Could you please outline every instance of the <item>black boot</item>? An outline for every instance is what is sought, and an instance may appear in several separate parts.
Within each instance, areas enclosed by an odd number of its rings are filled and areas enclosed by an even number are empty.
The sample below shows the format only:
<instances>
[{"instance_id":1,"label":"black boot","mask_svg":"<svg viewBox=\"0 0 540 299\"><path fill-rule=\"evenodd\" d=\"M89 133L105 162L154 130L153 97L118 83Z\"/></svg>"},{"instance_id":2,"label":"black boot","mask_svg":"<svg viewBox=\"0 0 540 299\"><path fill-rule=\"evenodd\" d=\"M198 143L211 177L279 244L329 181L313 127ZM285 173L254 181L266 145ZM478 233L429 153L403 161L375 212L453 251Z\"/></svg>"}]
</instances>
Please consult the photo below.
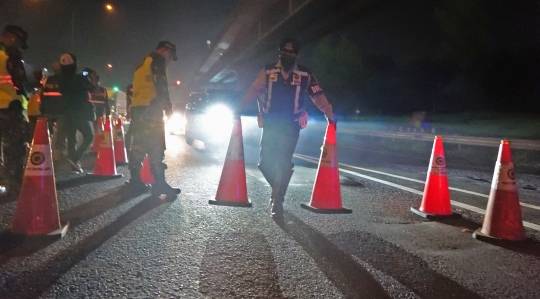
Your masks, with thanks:
<instances>
[{"instance_id":1,"label":"black boot","mask_svg":"<svg viewBox=\"0 0 540 299\"><path fill-rule=\"evenodd\" d=\"M272 186L271 207L271 211L270 213L272 218L279 218L283 217L283 205L284 197L282 185L283 184L282 179L282 175L280 171L277 171Z\"/></svg>"},{"instance_id":2,"label":"black boot","mask_svg":"<svg viewBox=\"0 0 540 299\"><path fill-rule=\"evenodd\" d=\"M145 192L149 190L151 186L149 185L144 184L141 180L140 175L140 170L138 169L130 169L131 178L130 180L126 182L126 186L128 187L130 191L135 192Z\"/></svg>"},{"instance_id":3,"label":"black boot","mask_svg":"<svg viewBox=\"0 0 540 299\"><path fill-rule=\"evenodd\" d=\"M152 190L151 192L153 196L167 195L166 196L165 200L170 201L174 201L181 192L180 188L172 187L165 181L165 169L159 169L156 171L152 171L154 178L155 182L152 186Z\"/></svg>"}]
</instances>

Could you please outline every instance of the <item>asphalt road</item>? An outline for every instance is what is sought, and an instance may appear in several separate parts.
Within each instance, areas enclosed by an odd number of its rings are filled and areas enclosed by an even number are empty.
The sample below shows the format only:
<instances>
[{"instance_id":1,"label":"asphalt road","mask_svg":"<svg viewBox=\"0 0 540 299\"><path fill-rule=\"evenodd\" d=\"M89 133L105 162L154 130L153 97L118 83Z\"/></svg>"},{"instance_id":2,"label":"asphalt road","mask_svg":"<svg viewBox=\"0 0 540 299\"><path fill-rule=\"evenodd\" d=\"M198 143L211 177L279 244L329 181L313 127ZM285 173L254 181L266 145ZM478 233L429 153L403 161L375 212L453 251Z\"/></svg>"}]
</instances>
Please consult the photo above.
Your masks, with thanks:
<instances>
[{"instance_id":1,"label":"asphalt road","mask_svg":"<svg viewBox=\"0 0 540 299\"><path fill-rule=\"evenodd\" d=\"M58 241L26 240L16 239L8 233L16 200L0 197L0 298L349 298L540 298L540 232L533 227L540 225L540 178L535 175L517 173L520 198L523 218L532 228L526 228L528 240L522 243L490 244L471 238L472 232L481 226L493 174L489 166L454 167L448 160L448 174L454 211L462 215L460 220L428 221L410 212L410 208L419 206L429 160L430 145L414 157L383 151L369 146L370 139L353 139L339 134L339 127L347 124L338 124L338 146L341 175L342 205L353 210L351 214L329 215L316 214L301 208L300 204L310 201L325 124L313 123L302 134L295 158L295 171L286 198L284 219L276 222L269 217L269 188L256 166L258 133L251 119L244 119L244 140L248 195L253 204L251 208L227 207L207 204L215 197L227 147L205 151L196 150L186 144L182 136L169 136L167 154L168 180L183 189L177 201L168 203L147 194L129 195L122 186L129 175L125 165L117 168L126 178L100 180L69 172L64 165L55 165L61 220L71 222L66 237ZM83 162L83 169L91 171L94 157L87 156Z\"/></svg>"}]
</instances>

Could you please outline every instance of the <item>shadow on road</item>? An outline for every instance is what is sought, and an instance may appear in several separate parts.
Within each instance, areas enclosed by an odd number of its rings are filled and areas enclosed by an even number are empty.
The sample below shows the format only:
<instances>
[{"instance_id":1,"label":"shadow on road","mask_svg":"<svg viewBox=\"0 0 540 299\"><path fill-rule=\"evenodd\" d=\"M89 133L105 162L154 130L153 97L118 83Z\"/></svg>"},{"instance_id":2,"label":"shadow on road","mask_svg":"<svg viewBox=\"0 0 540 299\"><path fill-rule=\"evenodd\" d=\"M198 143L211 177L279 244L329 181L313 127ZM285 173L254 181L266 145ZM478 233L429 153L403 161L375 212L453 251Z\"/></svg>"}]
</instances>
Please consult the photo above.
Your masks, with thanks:
<instances>
[{"instance_id":1,"label":"shadow on road","mask_svg":"<svg viewBox=\"0 0 540 299\"><path fill-rule=\"evenodd\" d=\"M347 298L391 298L386 292L367 270L357 263L351 255L343 251L317 231L303 222L299 218L288 212L284 212L284 220L276 218L276 223L297 242L301 245L304 250L312 257L320 269L327 277L343 294Z\"/></svg>"},{"instance_id":2,"label":"shadow on road","mask_svg":"<svg viewBox=\"0 0 540 299\"><path fill-rule=\"evenodd\" d=\"M152 210L159 208L158 213L160 214L167 210L172 203L165 203L159 198L148 196L116 220L99 231L79 242L73 247L67 250L60 252L50 261L34 271L24 273L24 275L15 275L11 277L5 277L4 281L4 285L0 286L0 294L6 298L33 298L37 297L46 290L58 279L78 263L83 260L93 251L115 235L121 230L140 217Z\"/></svg>"},{"instance_id":3,"label":"shadow on road","mask_svg":"<svg viewBox=\"0 0 540 299\"><path fill-rule=\"evenodd\" d=\"M76 177L59 181L56 182L56 186L57 190L62 190L71 188L76 187L87 184L101 182L111 180L116 178L112 178L104 176L98 176L82 175Z\"/></svg>"},{"instance_id":4,"label":"shadow on road","mask_svg":"<svg viewBox=\"0 0 540 299\"><path fill-rule=\"evenodd\" d=\"M125 187L121 186L110 190L107 194L75 207L68 211L61 213L60 217L63 222L70 222L70 229L74 228L88 220L109 210L137 196L142 195L142 193L127 192ZM0 234L0 265L4 264L14 257L28 256L52 244L55 240L51 238L42 238L38 237L32 238L11 234L10 231L5 231Z\"/></svg>"}]
</instances>

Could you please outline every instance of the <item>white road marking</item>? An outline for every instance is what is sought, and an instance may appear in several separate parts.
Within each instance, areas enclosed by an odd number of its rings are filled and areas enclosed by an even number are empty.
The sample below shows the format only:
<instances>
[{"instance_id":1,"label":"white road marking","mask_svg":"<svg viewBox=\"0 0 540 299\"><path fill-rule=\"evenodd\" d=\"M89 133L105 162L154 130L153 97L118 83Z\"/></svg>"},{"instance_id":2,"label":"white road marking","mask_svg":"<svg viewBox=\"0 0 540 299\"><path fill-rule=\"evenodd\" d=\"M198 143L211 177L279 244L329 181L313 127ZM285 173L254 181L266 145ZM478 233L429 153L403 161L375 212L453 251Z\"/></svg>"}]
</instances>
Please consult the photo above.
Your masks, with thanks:
<instances>
[{"instance_id":1,"label":"white road marking","mask_svg":"<svg viewBox=\"0 0 540 299\"><path fill-rule=\"evenodd\" d=\"M423 191L421 191L408 187L365 175L348 170L339 168L339 171L350 174L373 181L393 187L419 195L423 196ZM485 210L480 208L463 203L451 200L451 204L458 207L472 211L476 212L483 215L485 214ZM311 157L299 154L294 154L295 157L302 160L316 164L318 164L318 159ZM535 230L540 231L540 225L535 224L523 221L524 226ZM480 195L484 197L487 196L479 193L458 189L449 188L456 191L458 191L476 195ZM364 170L386 175L393 177L400 177L395 175L394 175L372 170L362 169L358 167L352 167L363 170ZM417 181L419 180L408 179L410 178L401 177L405 179L412 181ZM339 163L340 165L350 167L347 165L343 164Z\"/></svg>"}]
</instances>

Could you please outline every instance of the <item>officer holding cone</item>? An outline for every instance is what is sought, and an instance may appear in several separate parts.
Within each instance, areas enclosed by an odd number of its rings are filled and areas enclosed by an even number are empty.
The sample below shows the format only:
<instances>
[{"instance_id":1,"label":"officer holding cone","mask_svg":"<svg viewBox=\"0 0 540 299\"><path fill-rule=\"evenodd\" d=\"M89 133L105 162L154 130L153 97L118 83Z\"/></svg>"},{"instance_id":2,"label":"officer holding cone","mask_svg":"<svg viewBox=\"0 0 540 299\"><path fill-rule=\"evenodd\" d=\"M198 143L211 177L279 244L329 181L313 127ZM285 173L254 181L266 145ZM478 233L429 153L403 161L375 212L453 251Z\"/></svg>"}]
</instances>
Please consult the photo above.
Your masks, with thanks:
<instances>
[{"instance_id":1,"label":"officer holding cone","mask_svg":"<svg viewBox=\"0 0 540 299\"><path fill-rule=\"evenodd\" d=\"M280 43L278 51L279 63L266 64L242 100L236 113L239 113L265 93L267 97L259 104L262 104L262 123L263 131L261 141L259 168L266 180L272 188L271 201L271 217L281 217L283 212L283 204L285 192L288 186L293 170L292 158L299 136L299 130L306 127L308 117L307 113L303 108L303 95L300 91L306 91L314 103L325 115L329 122L338 122L333 114L332 108L317 81L309 69L296 63L299 53L299 44L295 39L286 38Z\"/></svg>"},{"instance_id":2,"label":"officer holding cone","mask_svg":"<svg viewBox=\"0 0 540 299\"><path fill-rule=\"evenodd\" d=\"M164 112L169 118L172 114L172 105L169 94L166 73L166 67L171 61L177 61L176 46L168 41L161 41L153 52L146 56L141 64L134 74L132 103L130 109L131 122L130 126L133 134L133 140L129 155L129 166L131 177L128 186L135 191L143 191L146 187L140 177L140 172L144 158L148 155L151 172L155 180L152 186L152 195L160 195L165 194L167 200L174 200L180 192L179 188L171 187L165 180L165 170L167 166L164 162L165 141Z\"/></svg>"}]
</instances>

